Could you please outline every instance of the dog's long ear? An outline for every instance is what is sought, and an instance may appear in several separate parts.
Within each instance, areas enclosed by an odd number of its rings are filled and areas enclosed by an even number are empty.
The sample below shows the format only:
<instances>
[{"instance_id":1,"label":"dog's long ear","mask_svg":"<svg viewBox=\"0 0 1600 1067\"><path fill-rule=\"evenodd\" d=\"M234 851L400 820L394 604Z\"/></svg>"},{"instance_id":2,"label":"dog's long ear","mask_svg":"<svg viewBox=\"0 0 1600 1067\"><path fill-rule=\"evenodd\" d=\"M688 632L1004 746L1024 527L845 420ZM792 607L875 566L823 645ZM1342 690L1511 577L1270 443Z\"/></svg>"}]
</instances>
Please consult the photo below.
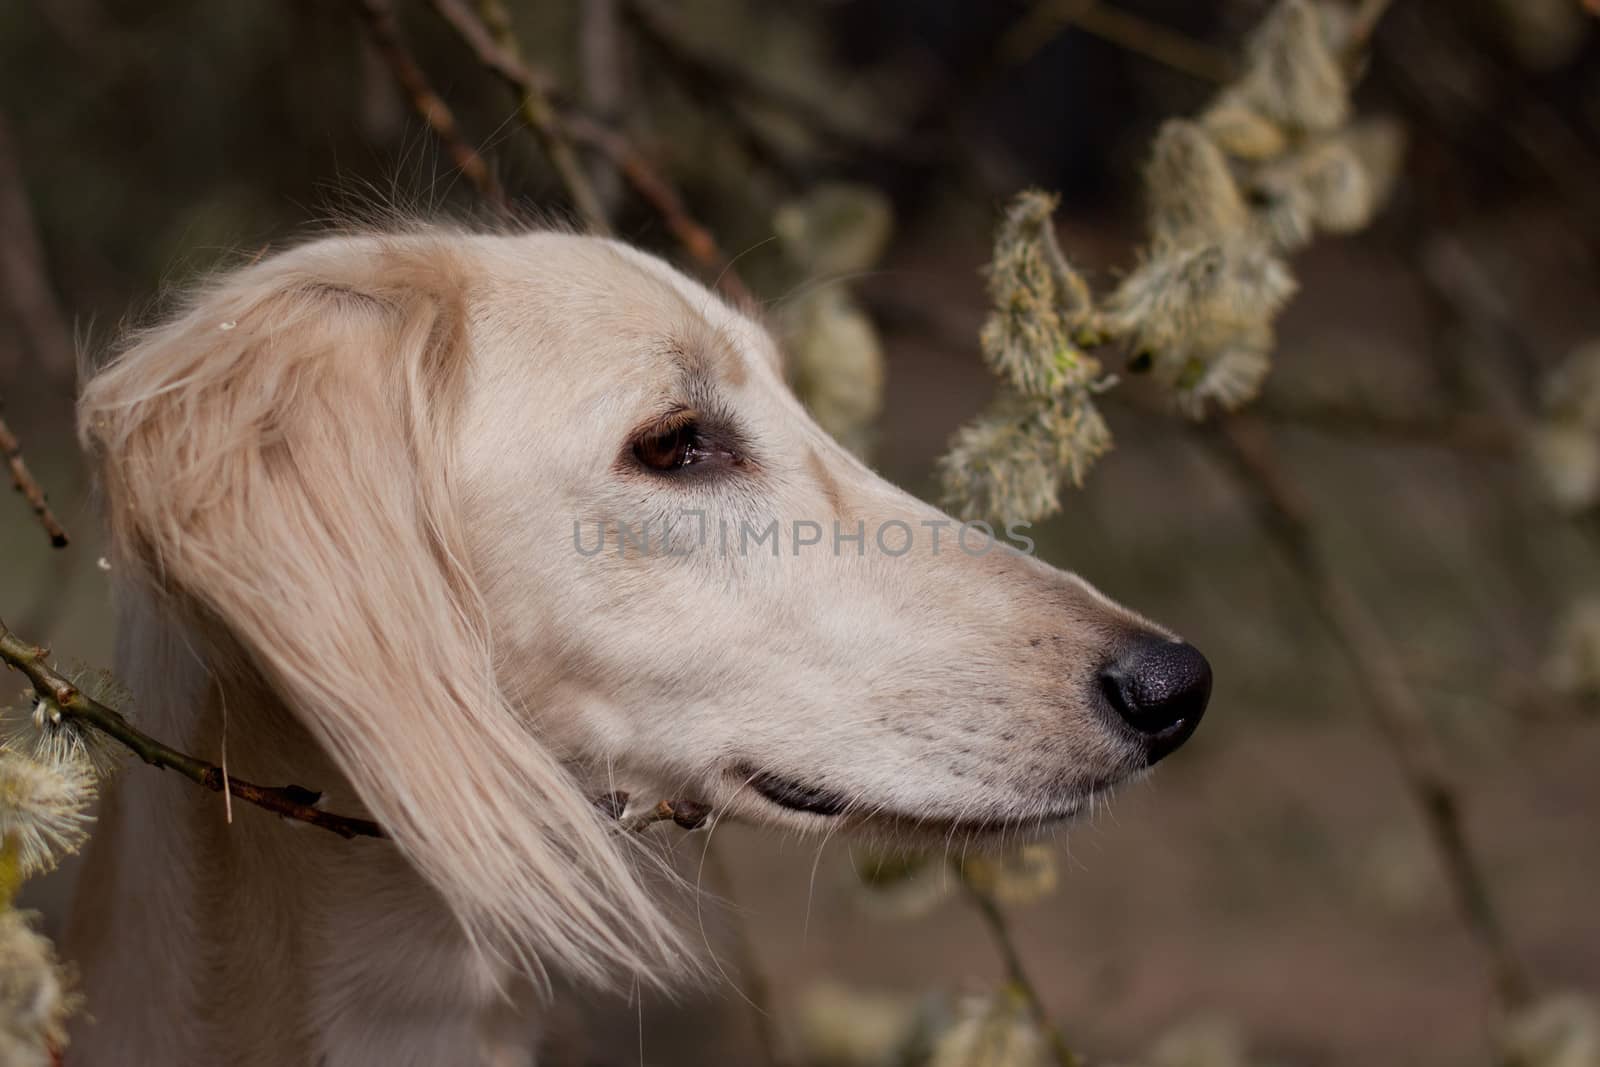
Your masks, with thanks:
<instances>
[{"instance_id":1,"label":"dog's long ear","mask_svg":"<svg viewBox=\"0 0 1600 1067\"><path fill-rule=\"evenodd\" d=\"M672 925L638 881L627 856L564 770L508 705L495 680L486 620L467 564L451 478L452 432L467 366L465 275L447 240L413 237L330 239L227 277L170 323L143 334L87 384L80 406L81 433L99 463L117 555L159 587L221 625L334 759L401 850L439 891L482 946L537 968L552 959L587 978L663 976L684 957Z\"/></svg>"}]
</instances>

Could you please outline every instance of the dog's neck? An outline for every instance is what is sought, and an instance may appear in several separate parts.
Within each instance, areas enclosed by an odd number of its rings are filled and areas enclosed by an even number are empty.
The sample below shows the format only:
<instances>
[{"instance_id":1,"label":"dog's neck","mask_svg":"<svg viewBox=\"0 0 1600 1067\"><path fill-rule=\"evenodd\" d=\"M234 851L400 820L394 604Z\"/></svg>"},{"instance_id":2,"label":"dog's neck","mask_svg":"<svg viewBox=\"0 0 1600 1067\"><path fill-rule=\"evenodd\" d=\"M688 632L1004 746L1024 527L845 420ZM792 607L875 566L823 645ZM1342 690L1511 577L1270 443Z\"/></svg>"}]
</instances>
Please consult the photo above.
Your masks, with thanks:
<instances>
[{"instance_id":1,"label":"dog's neck","mask_svg":"<svg viewBox=\"0 0 1600 1067\"><path fill-rule=\"evenodd\" d=\"M246 804L233 804L170 773L129 765L109 787L83 870L66 948L80 970L90 1012L74 1031L68 1063L89 1066L130 1063L353 1064L525 1063L534 1025L502 995L508 976L476 954L443 904L387 841L350 840L284 820ZM321 791L330 809L362 812L347 783L302 727L263 685L213 670L181 627L137 597L125 607L117 670L133 693L134 714L142 729L254 782L300 784Z\"/></svg>"}]
</instances>

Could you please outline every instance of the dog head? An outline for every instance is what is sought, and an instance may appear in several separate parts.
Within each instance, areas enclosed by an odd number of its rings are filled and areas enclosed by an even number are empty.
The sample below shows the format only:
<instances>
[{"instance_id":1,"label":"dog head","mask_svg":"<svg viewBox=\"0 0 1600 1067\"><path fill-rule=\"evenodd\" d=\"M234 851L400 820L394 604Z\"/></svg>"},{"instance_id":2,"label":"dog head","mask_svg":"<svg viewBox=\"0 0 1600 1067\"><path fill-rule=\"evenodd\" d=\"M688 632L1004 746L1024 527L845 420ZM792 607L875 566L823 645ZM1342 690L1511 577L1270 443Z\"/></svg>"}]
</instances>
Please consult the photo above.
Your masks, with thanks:
<instances>
[{"instance_id":1,"label":"dog head","mask_svg":"<svg viewBox=\"0 0 1600 1067\"><path fill-rule=\"evenodd\" d=\"M1068 816L1092 793L1142 768L1186 738L1203 709L1210 676L1199 654L1071 575L1046 566L975 527L965 527L876 476L816 425L786 386L775 344L757 325L656 259L615 243L545 234L483 245L475 365L464 406L459 467L473 552L517 698L547 717L540 732L572 757L609 767L623 785L642 775L672 794L705 796L719 807L805 826L842 816L853 822L998 828Z\"/></svg>"},{"instance_id":2,"label":"dog head","mask_svg":"<svg viewBox=\"0 0 1600 1067\"><path fill-rule=\"evenodd\" d=\"M681 949L590 799L601 786L703 799L717 808L787 825L949 834L1044 825L1171 751L1196 727L1210 689L1209 669L1198 652L1088 586L890 486L825 435L785 385L777 349L758 325L661 262L615 242L554 233L489 236L432 232L327 238L227 275L170 321L138 337L85 387L82 429L100 464L117 554L188 613L221 631L335 760L368 807L472 931L493 945L557 960L581 974L658 973Z\"/></svg>"}]
</instances>

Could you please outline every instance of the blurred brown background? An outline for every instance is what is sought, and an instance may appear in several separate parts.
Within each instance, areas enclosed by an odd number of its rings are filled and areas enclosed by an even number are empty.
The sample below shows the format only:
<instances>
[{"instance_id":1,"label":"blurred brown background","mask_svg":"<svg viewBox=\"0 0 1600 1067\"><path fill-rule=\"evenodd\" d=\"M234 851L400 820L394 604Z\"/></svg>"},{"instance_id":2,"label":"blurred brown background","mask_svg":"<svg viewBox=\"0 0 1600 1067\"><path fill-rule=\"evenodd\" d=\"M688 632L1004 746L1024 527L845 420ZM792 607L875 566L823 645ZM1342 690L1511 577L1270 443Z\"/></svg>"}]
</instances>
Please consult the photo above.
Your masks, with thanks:
<instances>
[{"instance_id":1,"label":"blurred brown background","mask_svg":"<svg viewBox=\"0 0 1600 1067\"><path fill-rule=\"evenodd\" d=\"M1404 120L1410 141L1404 178L1377 224L1357 238L1321 241L1294 264L1303 288L1283 321L1275 372L1257 409L1278 460L1307 497L1337 570L1378 618L1463 783L1467 821L1510 937L1544 990L1600 990L1600 725L1585 694L1556 686L1549 670L1567 612L1600 589L1600 525L1549 502L1523 448L1549 373L1600 327L1600 27L1578 0L1397 0L1379 29L1357 106ZM1095 1060L1135 1060L1159 1034L1198 1019L1225 1019L1259 1062L1308 1065L1489 1063L1490 983L1387 751L1364 713L1365 692L1296 574L1194 430L1131 393L1107 402L1117 448L1040 534L1041 553L1182 632L1210 655L1218 681L1205 727L1188 747L1090 821L1063 833L1060 890L1015 912L1023 954L1067 1035ZM1159 121L1200 109L1214 89L1202 76L1266 10L1259 0L1141 0L1055 5L1071 15L1113 10L1179 37L1180 56L1114 19L1040 20L1033 4L963 0L695 0L672 4L530 0L509 5L527 53L592 114L617 125L674 180L778 320L794 292L770 240L776 207L824 181L859 181L889 197L896 231L882 268L862 278L808 278L802 285L850 284L873 316L889 356L887 406L875 432L874 461L893 480L930 495L932 460L993 389L974 341L987 304L980 277L998 207L1027 183L1062 192L1061 243L1102 284L1130 265L1139 237L1139 165ZM76 350L95 352L175 286L377 203L461 217L482 211L369 48L350 4L325 0L23 0L0 6L0 397L75 544L54 553L20 501L0 500L0 610L13 629L84 663L109 664L112 633L94 509L70 422ZM976 917L953 898L921 918L889 920L862 906L845 841L793 841L730 827L714 835L738 905L704 907L707 938L731 975L739 969L731 924L744 926L781 1030L798 1027L792 1005L820 980L916 995L993 987L1001 972ZM638 1009L621 998L566 992L549 1038L549 1063L761 1063L743 977ZM529 216L566 216L562 190L503 90L422 4L398 3L407 38L467 132ZM589 158L624 238L677 257L661 221ZM28 887L28 902L57 918L71 868ZM695 877L703 834L673 845Z\"/></svg>"}]
</instances>

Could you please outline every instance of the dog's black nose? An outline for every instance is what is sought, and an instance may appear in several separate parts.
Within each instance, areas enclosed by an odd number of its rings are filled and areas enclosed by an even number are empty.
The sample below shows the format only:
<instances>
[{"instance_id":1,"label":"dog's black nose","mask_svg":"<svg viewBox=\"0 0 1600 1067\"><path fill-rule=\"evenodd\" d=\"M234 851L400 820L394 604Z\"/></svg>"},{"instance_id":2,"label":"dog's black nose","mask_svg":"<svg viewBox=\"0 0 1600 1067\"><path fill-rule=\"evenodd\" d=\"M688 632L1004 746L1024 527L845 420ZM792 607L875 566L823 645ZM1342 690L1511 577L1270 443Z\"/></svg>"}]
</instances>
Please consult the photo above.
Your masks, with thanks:
<instances>
[{"instance_id":1,"label":"dog's black nose","mask_svg":"<svg viewBox=\"0 0 1600 1067\"><path fill-rule=\"evenodd\" d=\"M1149 760L1152 764L1181 745L1193 733L1206 708L1212 685L1212 672L1207 659L1196 649L1187 643L1147 634L1130 641L1100 674L1100 683L1107 699L1125 723L1149 739Z\"/></svg>"}]
</instances>

